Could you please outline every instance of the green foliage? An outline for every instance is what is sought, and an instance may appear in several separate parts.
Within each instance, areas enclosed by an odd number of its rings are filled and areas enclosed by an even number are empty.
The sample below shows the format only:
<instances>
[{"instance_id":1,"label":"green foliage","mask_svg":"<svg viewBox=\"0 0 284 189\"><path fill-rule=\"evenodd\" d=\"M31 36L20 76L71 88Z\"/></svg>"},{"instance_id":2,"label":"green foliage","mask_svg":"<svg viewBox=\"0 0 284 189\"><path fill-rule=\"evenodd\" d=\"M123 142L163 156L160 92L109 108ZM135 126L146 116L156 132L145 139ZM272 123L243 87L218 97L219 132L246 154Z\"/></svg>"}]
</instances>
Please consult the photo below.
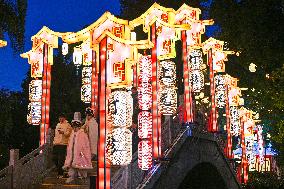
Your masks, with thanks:
<instances>
[{"instance_id":1,"label":"green foliage","mask_svg":"<svg viewBox=\"0 0 284 189\"><path fill-rule=\"evenodd\" d=\"M59 48L59 53L54 58L54 64L52 67L51 95L50 113L51 123L51 127L55 127L58 120L58 114L62 113L66 114L67 118L71 121L73 117L74 112L79 112L83 113L86 106L81 100L81 73L82 67L77 69L72 62L72 56L71 58L72 53L68 54L66 57L62 56ZM70 46L69 53L71 48Z\"/></svg>"},{"instance_id":2,"label":"green foliage","mask_svg":"<svg viewBox=\"0 0 284 189\"><path fill-rule=\"evenodd\" d=\"M14 50L14 52L21 52L24 48L24 41L25 25L25 21L27 6L27 0L17 0L16 2L12 1L4 0L0 0L0 39L3 39L3 35L7 32L11 41L12 46Z\"/></svg>"},{"instance_id":3,"label":"green foliage","mask_svg":"<svg viewBox=\"0 0 284 189\"><path fill-rule=\"evenodd\" d=\"M242 188L249 189L281 189L284 187L284 183L282 179L279 179L277 175L273 173L268 172L266 173L254 172L250 172L249 175L249 179L247 185Z\"/></svg>"},{"instance_id":4,"label":"green foliage","mask_svg":"<svg viewBox=\"0 0 284 189\"><path fill-rule=\"evenodd\" d=\"M9 149L15 148L20 150L21 156L22 156L30 152L34 149L37 148L39 139L38 140L39 133L37 128L33 126L29 126L26 121L27 109L27 102L24 97L22 93L18 92L14 92L2 89L0 91L0 102L1 106L0 119L0 158L0 169L7 165L8 161Z\"/></svg>"}]
</instances>

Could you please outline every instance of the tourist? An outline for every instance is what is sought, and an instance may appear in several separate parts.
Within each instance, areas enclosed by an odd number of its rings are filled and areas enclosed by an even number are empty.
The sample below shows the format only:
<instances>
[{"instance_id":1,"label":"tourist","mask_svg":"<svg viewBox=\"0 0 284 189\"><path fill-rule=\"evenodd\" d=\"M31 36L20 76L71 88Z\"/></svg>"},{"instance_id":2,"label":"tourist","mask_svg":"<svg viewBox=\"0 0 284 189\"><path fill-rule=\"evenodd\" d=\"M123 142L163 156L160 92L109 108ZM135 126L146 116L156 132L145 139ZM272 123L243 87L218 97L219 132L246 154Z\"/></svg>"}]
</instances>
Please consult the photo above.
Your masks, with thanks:
<instances>
[{"instance_id":1,"label":"tourist","mask_svg":"<svg viewBox=\"0 0 284 189\"><path fill-rule=\"evenodd\" d=\"M98 125L96 120L94 116L94 112L91 108L87 108L85 112L86 116L86 120L84 125L83 127L85 131L88 135L89 138L91 151L92 159L96 160L97 158L97 151L98 133Z\"/></svg>"},{"instance_id":2,"label":"tourist","mask_svg":"<svg viewBox=\"0 0 284 189\"><path fill-rule=\"evenodd\" d=\"M64 164L64 162L66 154L66 150L71 132L72 132L72 128L66 119L65 115L63 114L62 113L59 117L59 122L56 127L55 131L55 135L53 143L54 147L53 148L53 159L57 169L58 177L63 177L63 175L64 171L63 171L62 167Z\"/></svg>"},{"instance_id":3,"label":"tourist","mask_svg":"<svg viewBox=\"0 0 284 189\"><path fill-rule=\"evenodd\" d=\"M69 171L68 172L69 177L66 181L66 183L70 183L78 177L83 179L87 178L87 171L91 169L92 169L91 155L90 151L91 152L89 144L89 140L87 135L81 127L82 123L81 120L81 116L80 112L75 112L74 115L74 120L72 120L71 124L73 128L73 132L71 134L68 145L67 150L67 154L64 166L63 168Z\"/></svg>"}]
</instances>

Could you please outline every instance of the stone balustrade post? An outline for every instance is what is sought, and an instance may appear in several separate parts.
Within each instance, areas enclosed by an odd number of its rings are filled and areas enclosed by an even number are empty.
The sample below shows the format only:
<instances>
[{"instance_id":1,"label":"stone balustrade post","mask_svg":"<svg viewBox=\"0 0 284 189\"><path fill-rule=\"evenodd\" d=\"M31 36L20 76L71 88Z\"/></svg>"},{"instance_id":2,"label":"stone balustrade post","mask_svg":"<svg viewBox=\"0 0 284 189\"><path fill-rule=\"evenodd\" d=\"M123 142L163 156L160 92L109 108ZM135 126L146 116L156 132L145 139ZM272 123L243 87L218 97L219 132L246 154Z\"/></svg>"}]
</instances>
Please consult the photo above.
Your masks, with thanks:
<instances>
[{"instance_id":1,"label":"stone balustrade post","mask_svg":"<svg viewBox=\"0 0 284 189\"><path fill-rule=\"evenodd\" d=\"M10 151L9 166L15 166L16 163L19 159L19 149L11 149Z\"/></svg>"}]
</instances>

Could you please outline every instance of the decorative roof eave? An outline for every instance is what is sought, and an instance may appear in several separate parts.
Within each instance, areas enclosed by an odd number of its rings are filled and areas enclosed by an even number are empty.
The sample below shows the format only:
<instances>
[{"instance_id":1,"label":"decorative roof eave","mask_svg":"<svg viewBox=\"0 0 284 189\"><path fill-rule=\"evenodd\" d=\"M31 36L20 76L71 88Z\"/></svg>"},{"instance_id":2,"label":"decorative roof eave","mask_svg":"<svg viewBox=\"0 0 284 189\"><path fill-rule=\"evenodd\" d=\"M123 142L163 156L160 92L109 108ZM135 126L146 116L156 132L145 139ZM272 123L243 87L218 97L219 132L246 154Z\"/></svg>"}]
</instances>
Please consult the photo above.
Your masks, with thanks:
<instances>
[{"instance_id":1,"label":"decorative roof eave","mask_svg":"<svg viewBox=\"0 0 284 189\"><path fill-rule=\"evenodd\" d=\"M221 41L211 37L210 38L206 40L206 41L202 43L202 48L204 53L206 53L211 49L217 49L222 51L226 54L228 55L229 54L235 54L235 52L233 51L223 51L223 49L224 41ZM217 45L218 47L215 46Z\"/></svg>"},{"instance_id":2,"label":"decorative roof eave","mask_svg":"<svg viewBox=\"0 0 284 189\"><path fill-rule=\"evenodd\" d=\"M130 45L138 49L149 49L155 46L154 45L150 40L142 40L136 41L128 40L117 37L113 34L107 30L102 33L102 34L99 38L92 42L93 46L94 46L100 42L103 38L108 37L109 37L114 40L120 43L127 44L125 45Z\"/></svg>"},{"instance_id":3,"label":"decorative roof eave","mask_svg":"<svg viewBox=\"0 0 284 189\"><path fill-rule=\"evenodd\" d=\"M90 38L90 32L94 31L95 30L103 23L108 20L110 20L118 24L129 26L129 22L128 20L124 20L116 17L109 12L105 12L98 20L89 26L77 32L70 32L65 34L61 36L63 41L70 44L71 43L75 43L81 41L83 41L89 38Z\"/></svg>"},{"instance_id":4,"label":"decorative roof eave","mask_svg":"<svg viewBox=\"0 0 284 189\"><path fill-rule=\"evenodd\" d=\"M3 47L7 45L7 42L3 40L0 40L0 47Z\"/></svg>"},{"instance_id":5,"label":"decorative roof eave","mask_svg":"<svg viewBox=\"0 0 284 189\"><path fill-rule=\"evenodd\" d=\"M162 10L160 11L167 12L174 12L176 11L172 8L167 8L162 6L155 2L149 9L140 16L129 22L129 25L133 28L142 24L144 24L145 19L147 16L148 15L155 9Z\"/></svg>"},{"instance_id":6,"label":"decorative roof eave","mask_svg":"<svg viewBox=\"0 0 284 189\"><path fill-rule=\"evenodd\" d=\"M199 16L201 14L201 10L199 8L195 8L191 7L188 5L184 3L177 11L174 12L178 13L185 9L190 10L195 10L198 14ZM199 17L196 18L199 19Z\"/></svg>"},{"instance_id":7,"label":"decorative roof eave","mask_svg":"<svg viewBox=\"0 0 284 189\"><path fill-rule=\"evenodd\" d=\"M45 43L49 45L50 47L54 48L58 48L58 37L62 36L60 35L65 35L66 33L55 32L47 27L45 26L43 26L43 27L38 33L31 37L31 39L33 42L33 49L37 49L40 44L42 44L38 41L40 40Z\"/></svg>"},{"instance_id":8,"label":"decorative roof eave","mask_svg":"<svg viewBox=\"0 0 284 189\"><path fill-rule=\"evenodd\" d=\"M191 25L189 24L180 24L182 25L171 24L163 21L156 17L149 23L149 26L156 22L157 22L162 25L166 27L174 28L180 30L189 30L191 29ZM149 28L148 29L149 31Z\"/></svg>"}]
</instances>

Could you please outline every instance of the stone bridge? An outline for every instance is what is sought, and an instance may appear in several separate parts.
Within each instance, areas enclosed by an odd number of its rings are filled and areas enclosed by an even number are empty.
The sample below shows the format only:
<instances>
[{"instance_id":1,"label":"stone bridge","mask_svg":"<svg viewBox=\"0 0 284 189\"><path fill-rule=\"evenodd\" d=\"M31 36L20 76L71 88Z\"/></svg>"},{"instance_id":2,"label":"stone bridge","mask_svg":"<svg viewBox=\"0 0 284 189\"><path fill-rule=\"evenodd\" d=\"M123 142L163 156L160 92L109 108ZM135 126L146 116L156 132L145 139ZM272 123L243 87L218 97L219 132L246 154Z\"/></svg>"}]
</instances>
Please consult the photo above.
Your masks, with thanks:
<instances>
[{"instance_id":1,"label":"stone bridge","mask_svg":"<svg viewBox=\"0 0 284 189\"><path fill-rule=\"evenodd\" d=\"M237 189L241 187L236 177L231 165L225 157L220 146L216 135L209 133L195 133L195 131L190 128L186 128L179 133L168 150L165 151L164 158L159 161L148 174L137 169L137 165L134 156L134 162L130 165L124 168L124 173L121 173L121 182L117 181L113 182L113 188L123 189L121 188L154 189L163 189L192 188L196 189L200 188L207 189L214 188L223 189Z\"/></svg>"},{"instance_id":2,"label":"stone bridge","mask_svg":"<svg viewBox=\"0 0 284 189\"><path fill-rule=\"evenodd\" d=\"M224 156L220 141L218 135L205 132L199 126L191 125L185 127L166 120L162 128L163 136L162 150L164 151L164 158L159 160L155 161L153 168L149 171L143 171L138 168L138 161L137 152L133 154L133 159L131 165L116 168L112 175L111 183L113 189L143 189L141 188L149 189L153 188L158 189L192 188L196 189L201 188L236 189L241 187L237 180L232 166ZM47 177L51 175L53 164L47 160L51 158L50 150L44 150L41 146L42 153L38 156L33 155L29 160L25 160L25 164L19 159L13 166L9 166L10 173L6 169L6 173L0 171L0 188L30 188L77 188L86 189L90 187L90 182L73 184L69 186L65 184L63 179L56 181L56 176L54 179L48 178L54 182L53 184L40 184L45 182ZM39 166L40 162L44 165Z\"/></svg>"}]
</instances>

